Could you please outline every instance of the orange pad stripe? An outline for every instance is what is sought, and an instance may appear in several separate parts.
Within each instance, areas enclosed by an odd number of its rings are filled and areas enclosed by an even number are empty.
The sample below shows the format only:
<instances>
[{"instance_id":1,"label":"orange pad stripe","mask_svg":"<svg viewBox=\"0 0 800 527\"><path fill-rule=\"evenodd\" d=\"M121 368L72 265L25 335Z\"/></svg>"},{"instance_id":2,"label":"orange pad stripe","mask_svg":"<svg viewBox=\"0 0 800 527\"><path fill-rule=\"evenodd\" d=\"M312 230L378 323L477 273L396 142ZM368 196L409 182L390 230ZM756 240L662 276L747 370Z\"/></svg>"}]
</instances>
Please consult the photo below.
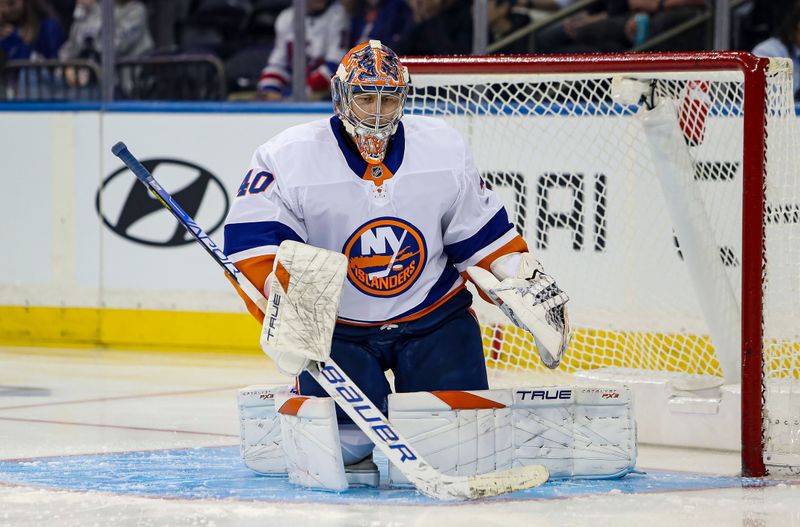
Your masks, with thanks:
<instances>
[{"instance_id":1,"label":"orange pad stripe","mask_svg":"<svg viewBox=\"0 0 800 527\"><path fill-rule=\"evenodd\" d=\"M288 292L289 285L290 281L290 275L284 266L278 260L275 270L275 276L278 280L282 287L284 291Z\"/></svg>"},{"instance_id":2,"label":"orange pad stripe","mask_svg":"<svg viewBox=\"0 0 800 527\"><path fill-rule=\"evenodd\" d=\"M285 402L277 412L284 415L289 415L296 416L304 402L310 398L308 397L293 397Z\"/></svg>"},{"instance_id":3,"label":"orange pad stripe","mask_svg":"<svg viewBox=\"0 0 800 527\"><path fill-rule=\"evenodd\" d=\"M467 392L461 391L435 391L431 393L449 406L454 410L465 409L463 410L476 409L482 409L505 408L504 404Z\"/></svg>"}]
</instances>

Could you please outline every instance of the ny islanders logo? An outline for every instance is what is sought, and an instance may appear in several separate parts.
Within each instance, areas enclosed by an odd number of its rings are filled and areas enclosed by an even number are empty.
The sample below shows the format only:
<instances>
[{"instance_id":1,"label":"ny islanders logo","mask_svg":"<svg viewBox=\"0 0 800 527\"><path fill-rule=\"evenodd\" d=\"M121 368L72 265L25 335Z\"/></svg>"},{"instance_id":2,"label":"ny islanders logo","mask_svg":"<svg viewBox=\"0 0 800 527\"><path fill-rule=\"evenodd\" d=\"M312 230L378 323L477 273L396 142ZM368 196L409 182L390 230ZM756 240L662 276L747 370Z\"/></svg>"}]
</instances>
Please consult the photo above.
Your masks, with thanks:
<instances>
[{"instance_id":1,"label":"ny islanders logo","mask_svg":"<svg viewBox=\"0 0 800 527\"><path fill-rule=\"evenodd\" d=\"M358 228L349 238L342 251L348 258L348 280L360 291L371 296L388 297L399 295L408 289L418 278L425 264L427 253L425 241L418 229L409 223L398 218L386 217L372 220Z\"/></svg>"}]
</instances>

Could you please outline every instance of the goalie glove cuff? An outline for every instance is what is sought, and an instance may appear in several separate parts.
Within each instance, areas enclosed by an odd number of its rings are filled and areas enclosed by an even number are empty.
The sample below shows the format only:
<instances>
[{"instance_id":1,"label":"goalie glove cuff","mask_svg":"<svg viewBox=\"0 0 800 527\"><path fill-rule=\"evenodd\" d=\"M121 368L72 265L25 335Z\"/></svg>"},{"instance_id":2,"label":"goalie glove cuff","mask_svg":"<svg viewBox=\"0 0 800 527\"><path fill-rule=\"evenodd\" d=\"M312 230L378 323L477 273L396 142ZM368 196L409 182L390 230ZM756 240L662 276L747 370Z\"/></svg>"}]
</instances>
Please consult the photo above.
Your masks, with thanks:
<instances>
[{"instance_id":1,"label":"goalie glove cuff","mask_svg":"<svg viewBox=\"0 0 800 527\"><path fill-rule=\"evenodd\" d=\"M529 253L511 253L497 258L490 266L491 272L501 281L508 279L520 279L528 281L535 277L537 273L543 273L544 271L540 262Z\"/></svg>"}]
</instances>

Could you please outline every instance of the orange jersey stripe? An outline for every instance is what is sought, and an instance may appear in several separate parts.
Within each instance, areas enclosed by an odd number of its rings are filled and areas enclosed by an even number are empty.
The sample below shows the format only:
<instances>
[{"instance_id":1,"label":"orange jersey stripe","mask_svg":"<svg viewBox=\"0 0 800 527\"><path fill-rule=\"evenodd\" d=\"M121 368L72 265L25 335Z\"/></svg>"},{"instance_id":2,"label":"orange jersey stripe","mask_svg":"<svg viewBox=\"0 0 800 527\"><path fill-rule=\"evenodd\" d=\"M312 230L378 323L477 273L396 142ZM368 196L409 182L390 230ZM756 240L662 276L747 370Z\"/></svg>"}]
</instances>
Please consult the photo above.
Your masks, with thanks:
<instances>
[{"instance_id":1,"label":"orange jersey stripe","mask_svg":"<svg viewBox=\"0 0 800 527\"><path fill-rule=\"evenodd\" d=\"M504 404L470 393L462 391L435 391L431 393L449 406L454 410L465 409L482 409L505 408Z\"/></svg>"},{"instance_id":2,"label":"orange jersey stripe","mask_svg":"<svg viewBox=\"0 0 800 527\"><path fill-rule=\"evenodd\" d=\"M524 239L519 234L509 242L485 257L475 265L491 272L490 266L494 261L503 256L516 252L528 252L528 246ZM491 304L495 303L484 292L481 288L476 286L480 297L485 301ZM460 273L465 280L469 280L469 275L465 272Z\"/></svg>"},{"instance_id":3,"label":"orange jersey stripe","mask_svg":"<svg viewBox=\"0 0 800 527\"><path fill-rule=\"evenodd\" d=\"M478 262L476 265L488 271L491 271L490 266L497 259L508 254L519 252L529 252L526 241L519 235L517 235L510 241Z\"/></svg>"},{"instance_id":4,"label":"orange jersey stripe","mask_svg":"<svg viewBox=\"0 0 800 527\"><path fill-rule=\"evenodd\" d=\"M258 256L242 260L235 264L240 271L259 291L263 291L266 279L272 271L275 258L275 254ZM259 323L263 323L264 315L255 303L254 304L234 281L227 274L226 276L236 289L239 296L243 299L250 314L254 316Z\"/></svg>"},{"instance_id":5,"label":"orange jersey stripe","mask_svg":"<svg viewBox=\"0 0 800 527\"><path fill-rule=\"evenodd\" d=\"M341 320L337 320L337 323L350 326L365 327L380 326L380 325L389 324L409 322L420 318L432 312L444 304L444 303L466 287L465 284L461 284L459 287L447 294L434 304L412 315L406 317L379 322L371 323L357 323Z\"/></svg>"}]
</instances>

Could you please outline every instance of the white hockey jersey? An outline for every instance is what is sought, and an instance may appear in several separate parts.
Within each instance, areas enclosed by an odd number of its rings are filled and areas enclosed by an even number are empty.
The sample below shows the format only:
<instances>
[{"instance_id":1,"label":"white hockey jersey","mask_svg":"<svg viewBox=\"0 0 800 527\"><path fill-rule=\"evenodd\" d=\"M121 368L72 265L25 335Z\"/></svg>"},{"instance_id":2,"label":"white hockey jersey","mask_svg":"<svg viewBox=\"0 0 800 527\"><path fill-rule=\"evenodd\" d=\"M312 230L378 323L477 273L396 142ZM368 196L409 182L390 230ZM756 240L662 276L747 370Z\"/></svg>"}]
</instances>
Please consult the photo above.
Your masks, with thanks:
<instances>
[{"instance_id":1,"label":"white hockey jersey","mask_svg":"<svg viewBox=\"0 0 800 527\"><path fill-rule=\"evenodd\" d=\"M246 176L234 200L225 225L225 252L257 287L263 287L279 244L288 238L346 254L350 263L339 312L340 323L373 324L412 320L433 310L465 286L462 274L471 264L484 266L505 253L528 250L523 239L516 233L501 202L484 184L475 167L469 149L457 131L439 119L405 115L388 146L384 164L370 167L361 157L337 117L289 128L256 150Z\"/></svg>"}]
</instances>

